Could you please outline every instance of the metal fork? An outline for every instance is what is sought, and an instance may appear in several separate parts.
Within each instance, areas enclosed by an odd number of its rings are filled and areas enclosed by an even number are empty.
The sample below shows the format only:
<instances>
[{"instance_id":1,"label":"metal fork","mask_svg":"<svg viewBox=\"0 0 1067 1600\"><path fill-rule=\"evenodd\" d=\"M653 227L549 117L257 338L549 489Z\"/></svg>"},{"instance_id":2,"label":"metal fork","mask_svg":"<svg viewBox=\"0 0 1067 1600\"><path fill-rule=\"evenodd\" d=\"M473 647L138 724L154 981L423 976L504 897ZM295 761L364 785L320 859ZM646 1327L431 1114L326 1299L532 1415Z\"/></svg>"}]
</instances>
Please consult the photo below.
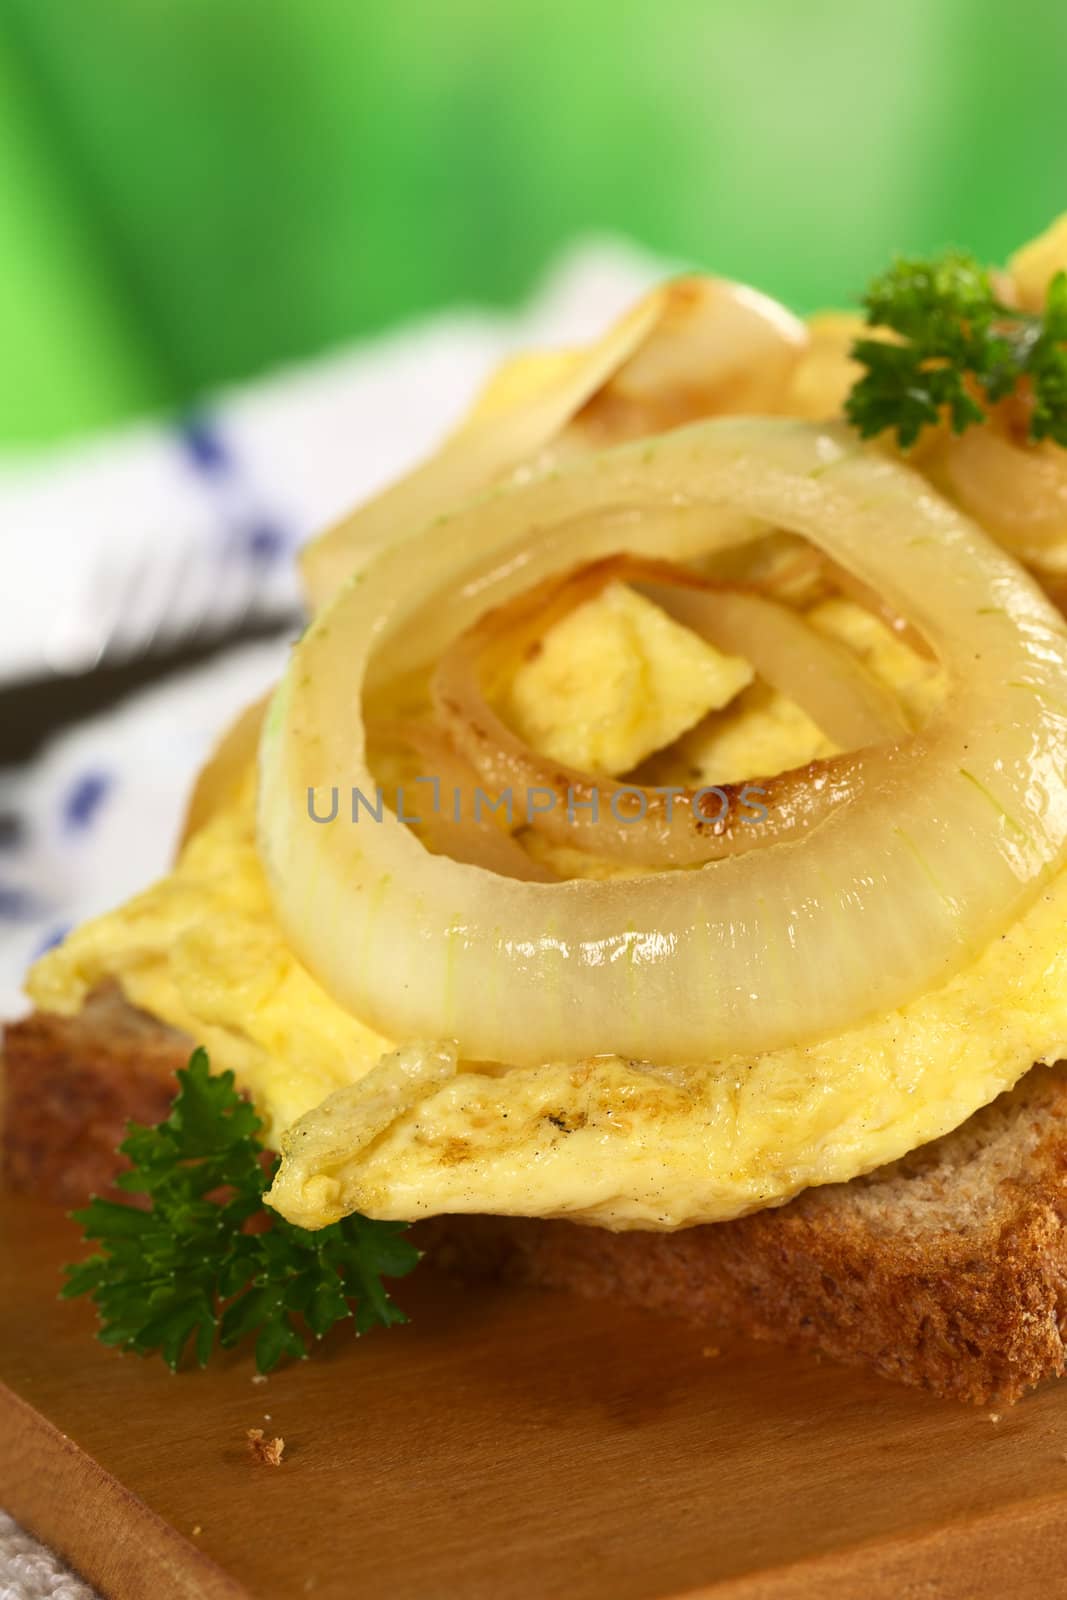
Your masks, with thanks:
<instances>
[{"instance_id":1,"label":"metal fork","mask_svg":"<svg viewBox=\"0 0 1067 1600\"><path fill-rule=\"evenodd\" d=\"M239 548L186 546L168 552L141 553L124 564L114 557L102 561L72 603L59 613L47 636L49 673L37 678L0 686L0 770L28 761L55 732L105 710L125 695L180 670L197 666L236 644L296 633L303 621L289 562L256 562Z\"/></svg>"},{"instance_id":2,"label":"metal fork","mask_svg":"<svg viewBox=\"0 0 1067 1600\"><path fill-rule=\"evenodd\" d=\"M45 639L45 659L50 672L70 678L151 656L178 654L275 626L280 629L296 624L301 614L293 580L272 560L262 560L230 540L209 548L201 539L163 550L142 551L124 560L113 552L99 563L81 591L59 613Z\"/></svg>"}]
</instances>

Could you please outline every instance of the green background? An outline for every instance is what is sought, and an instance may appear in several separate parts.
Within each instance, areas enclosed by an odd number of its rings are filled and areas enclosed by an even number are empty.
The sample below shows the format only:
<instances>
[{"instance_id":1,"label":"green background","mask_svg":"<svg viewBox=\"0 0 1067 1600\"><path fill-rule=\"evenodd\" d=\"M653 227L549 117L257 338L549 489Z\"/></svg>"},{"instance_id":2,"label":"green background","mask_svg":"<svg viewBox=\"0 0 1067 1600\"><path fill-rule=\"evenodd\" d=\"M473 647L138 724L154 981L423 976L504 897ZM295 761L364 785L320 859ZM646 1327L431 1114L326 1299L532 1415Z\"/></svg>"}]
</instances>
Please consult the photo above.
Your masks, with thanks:
<instances>
[{"instance_id":1,"label":"green background","mask_svg":"<svg viewBox=\"0 0 1067 1600\"><path fill-rule=\"evenodd\" d=\"M0 0L0 441L24 443L103 426L379 329L417 311L452 302L514 303L562 243L589 230L619 230L666 254L756 282L803 309L850 300L892 251L961 243L997 260L1067 206L1067 6L1053 0L681 0Z\"/></svg>"}]
</instances>

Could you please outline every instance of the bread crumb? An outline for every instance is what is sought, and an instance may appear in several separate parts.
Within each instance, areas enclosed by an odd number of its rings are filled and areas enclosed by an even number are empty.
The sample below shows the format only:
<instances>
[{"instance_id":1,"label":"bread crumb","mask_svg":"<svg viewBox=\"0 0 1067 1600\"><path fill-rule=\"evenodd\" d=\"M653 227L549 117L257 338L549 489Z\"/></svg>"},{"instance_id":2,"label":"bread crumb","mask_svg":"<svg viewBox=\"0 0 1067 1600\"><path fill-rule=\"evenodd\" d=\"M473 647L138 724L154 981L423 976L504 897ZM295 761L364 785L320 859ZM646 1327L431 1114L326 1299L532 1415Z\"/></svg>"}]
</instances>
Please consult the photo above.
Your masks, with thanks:
<instances>
[{"instance_id":1,"label":"bread crumb","mask_svg":"<svg viewBox=\"0 0 1067 1600\"><path fill-rule=\"evenodd\" d=\"M251 1381L254 1384L265 1384L268 1380L267 1375L265 1374L257 1373L252 1376Z\"/></svg>"},{"instance_id":2,"label":"bread crumb","mask_svg":"<svg viewBox=\"0 0 1067 1600\"><path fill-rule=\"evenodd\" d=\"M202 1527L199 1523L192 1527L191 1534L193 1538L198 1537L202 1532Z\"/></svg>"},{"instance_id":3,"label":"bread crumb","mask_svg":"<svg viewBox=\"0 0 1067 1600\"><path fill-rule=\"evenodd\" d=\"M264 1464L276 1467L281 1465L285 1443L284 1439L277 1437L268 1440L260 1428L247 1429L246 1435L250 1451L255 1459Z\"/></svg>"},{"instance_id":4,"label":"bread crumb","mask_svg":"<svg viewBox=\"0 0 1067 1600\"><path fill-rule=\"evenodd\" d=\"M1001 1419L1001 1414L999 1413L992 1412L988 1414L988 1421L995 1424L999 1423Z\"/></svg>"},{"instance_id":5,"label":"bread crumb","mask_svg":"<svg viewBox=\"0 0 1067 1600\"><path fill-rule=\"evenodd\" d=\"M721 1351L719 1346L708 1345L703 1347L701 1353L705 1358L714 1358L719 1356Z\"/></svg>"}]
</instances>

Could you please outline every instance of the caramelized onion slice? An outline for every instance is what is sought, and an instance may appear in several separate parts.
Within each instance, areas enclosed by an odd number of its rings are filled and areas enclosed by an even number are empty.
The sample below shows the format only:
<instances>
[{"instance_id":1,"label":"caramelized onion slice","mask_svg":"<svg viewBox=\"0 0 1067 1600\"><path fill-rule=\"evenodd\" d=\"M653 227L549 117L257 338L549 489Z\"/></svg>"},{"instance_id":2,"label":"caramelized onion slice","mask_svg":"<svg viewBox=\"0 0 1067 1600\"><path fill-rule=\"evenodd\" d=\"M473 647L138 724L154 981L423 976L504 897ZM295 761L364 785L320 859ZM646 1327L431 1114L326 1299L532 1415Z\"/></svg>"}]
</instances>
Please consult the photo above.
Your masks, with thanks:
<instances>
[{"instance_id":1,"label":"caramelized onion slice","mask_svg":"<svg viewBox=\"0 0 1067 1600\"><path fill-rule=\"evenodd\" d=\"M587 349L514 357L490 381L469 417L430 459L312 542L301 556L302 573L313 607L320 607L377 552L422 531L434 519L500 480L608 445L729 411L775 409L808 338L804 325L779 304L749 287L718 278L689 276L657 286Z\"/></svg>"},{"instance_id":2,"label":"caramelized onion slice","mask_svg":"<svg viewBox=\"0 0 1067 1600\"><path fill-rule=\"evenodd\" d=\"M1065 861L1067 843L1067 627L1020 567L910 469L861 449L844 431L805 424L729 418L677 431L656 443L622 447L469 506L415 542L386 552L317 619L298 645L267 718L261 750L259 843L281 924L293 949L337 1001L394 1039L455 1037L464 1057L524 1064L610 1053L661 1063L718 1061L827 1035L939 984L1008 927ZM391 813L373 829L316 826L307 819L308 792L341 781L369 786L361 711L364 681L404 641L402 656L451 640L478 616L541 578L609 553L652 553L677 561L738 540L749 523L799 532L853 572L921 631L944 664L948 685L943 704L894 761L877 749L863 757L871 778L853 802L835 807L807 836L687 871L622 880L524 884L429 852Z\"/></svg>"},{"instance_id":3,"label":"caramelized onion slice","mask_svg":"<svg viewBox=\"0 0 1067 1600\"><path fill-rule=\"evenodd\" d=\"M418 754L425 764L412 793L409 789L404 807L409 816L418 816L422 836L433 851L504 876L528 882L556 882L559 875L532 859L512 837L498 825L478 781L478 773L459 755L442 729L415 722L376 722L367 728L371 742L402 747Z\"/></svg>"},{"instance_id":4,"label":"caramelized onion slice","mask_svg":"<svg viewBox=\"0 0 1067 1600\"><path fill-rule=\"evenodd\" d=\"M1050 442L1035 444L1014 436L997 421L950 438L928 465L931 477L942 482L953 499L1019 559L1039 569L1067 572L1067 450Z\"/></svg>"},{"instance_id":5,"label":"caramelized onion slice","mask_svg":"<svg viewBox=\"0 0 1067 1600\"><path fill-rule=\"evenodd\" d=\"M615 782L540 755L509 729L487 700L483 684L486 670L509 674L529 643L611 581L634 582L673 615L730 652L746 656L775 688L794 680L795 697L818 722L816 701L827 716L822 730L840 744L876 743L908 731L893 700L840 645L824 639L787 608L756 594L715 584L667 563L617 556L543 584L483 618L447 651L433 678L433 696L437 714L458 749L496 793L555 796L553 805L527 808L528 824L555 842L616 859L654 866L692 866L801 835L824 818L832 807L858 795L864 776L863 762L854 754L825 758L793 771L715 787L660 789Z\"/></svg>"},{"instance_id":6,"label":"caramelized onion slice","mask_svg":"<svg viewBox=\"0 0 1067 1600\"><path fill-rule=\"evenodd\" d=\"M754 592L707 583L675 582L640 584L641 591L674 618L727 652L744 656L771 687L801 706L826 736L844 748L858 748L905 735L908 725L893 695L871 675L847 648L818 633L794 609Z\"/></svg>"}]
</instances>

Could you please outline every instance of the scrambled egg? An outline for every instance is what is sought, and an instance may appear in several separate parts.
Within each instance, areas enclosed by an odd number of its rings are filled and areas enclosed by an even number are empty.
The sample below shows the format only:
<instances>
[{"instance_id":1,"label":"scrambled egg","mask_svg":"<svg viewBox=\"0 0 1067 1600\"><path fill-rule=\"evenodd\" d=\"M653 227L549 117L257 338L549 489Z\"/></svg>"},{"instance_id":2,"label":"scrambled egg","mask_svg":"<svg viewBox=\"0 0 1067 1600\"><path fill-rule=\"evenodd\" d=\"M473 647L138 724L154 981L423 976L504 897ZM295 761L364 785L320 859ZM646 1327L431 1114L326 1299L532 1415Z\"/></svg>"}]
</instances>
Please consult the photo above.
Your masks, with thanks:
<instances>
[{"instance_id":1,"label":"scrambled egg","mask_svg":"<svg viewBox=\"0 0 1067 1600\"><path fill-rule=\"evenodd\" d=\"M1009 263L1009 272L1022 306L1035 311L1043 309L1050 279L1067 263L1067 214L1059 217L1041 234L1029 241L1014 254Z\"/></svg>"},{"instance_id":2,"label":"scrambled egg","mask_svg":"<svg viewBox=\"0 0 1067 1600\"><path fill-rule=\"evenodd\" d=\"M78 1011L92 988L115 978L131 1002L204 1044L216 1070L232 1069L266 1120L266 1137L276 1142L287 1126L337 1088L366 1074L392 1044L332 1002L287 948L273 916L267 883L255 848L254 788L250 772L237 795L190 839L174 871L123 906L82 926L32 968L26 988L38 1008L69 1014Z\"/></svg>"},{"instance_id":3,"label":"scrambled egg","mask_svg":"<svg viewBox=\"0 0 1067 1600\"><path fill-rule=\"evenodd\" d=\"M668 745L711 710L724 706L754 678L753 668L741 658L724 654L626 585L615 582L553 625L539 642L540 649L513 674L499 709L505 720L538 752L583 771L616 776L627 772L654 751Z\"/></svg>"},{"instance_id":4,"label":"scrambled egg","mask_svg":"<svg viewBox=\"0 0 1067 1600\"><path fill-rule=\"evenodd\" d=\"M290 1131L287 1157L270 1199L290 1220L313 1227L354 1210L389 1219L452 1212L563 1216L614 1228L666 1229L723 1219L786 1200L806 1186L851 1179L956 1127L1039 1060L1055 1060L1067 1050L1067 953L1062 934L1067 908L1066 872L1028 913L969 970L910 1004L814 1045L667 1071L612 1056L498 1073L461 1065L447 1048L421 1046L390 1055L361 1085L342 1090Z\"/></svg>"},{"instance_id":5,"label":"scrambled egg","mask_svg":"<svg viewBox=\"0 0 1067 1600\"><path fill-rule=\"evenodd\" d=\"M814 759L836 753L838 748L797 704L759 680L746 689L723 714L709 716L677 742L673 749L655 757L642 768L641 777L650 784L729 784L755 776L764 777L805 765Z\"/></svg>"},{"instance_id":6,"label":"scrambled egg","mask_svg":"<svg viewBox=\"0 0 1067 1600\"><path fill-rule=\"evenodd\" d=\"M173 873L126 905L79 930L35 966L28 989L41 1008L74 1013L94 985L115 978L132 1002L205 1044L217 1069L232 1068L267 1120L269 1138L287 1145L287 1159L271 1197L284 1214L308 1226L324 1225L352 1208L380 1217L412 1218L446 1210L566 1216L610 1227L672 1228L783 1201L804 1186L848 1179L954 1127L1038 1061L1067 1052L1067 872L971 968L910 1004L817 1044L667 1071L609 1056L524 1069L459 1061L447 1043L407 1043L400 1049L336 1005L288 950L276 924L254 842L252 774L189 841ZM567 749L577 763L612 769L675 742L668 758L709 781L765 775L827 752L827 740L804 713L727 658L707 659L701 642L664 618L651 621L625 598L606 596L587 617L611 660L617 629L639 631L643 681L661 686L646 698L606 673L629 722L621 744L607 739L604 685L577 671L567 679L567 661L599 659L577 611L566 621L573 656L548 634L540 737L585 730ZM843 641L898 692L907 715L918 720L940 692L938 671L852 602L835 599L809 612L812 622ZM569 682L547 715L552 682ZM570 852L590 876L604 867Z\"/></svg>"}]
</instances>

